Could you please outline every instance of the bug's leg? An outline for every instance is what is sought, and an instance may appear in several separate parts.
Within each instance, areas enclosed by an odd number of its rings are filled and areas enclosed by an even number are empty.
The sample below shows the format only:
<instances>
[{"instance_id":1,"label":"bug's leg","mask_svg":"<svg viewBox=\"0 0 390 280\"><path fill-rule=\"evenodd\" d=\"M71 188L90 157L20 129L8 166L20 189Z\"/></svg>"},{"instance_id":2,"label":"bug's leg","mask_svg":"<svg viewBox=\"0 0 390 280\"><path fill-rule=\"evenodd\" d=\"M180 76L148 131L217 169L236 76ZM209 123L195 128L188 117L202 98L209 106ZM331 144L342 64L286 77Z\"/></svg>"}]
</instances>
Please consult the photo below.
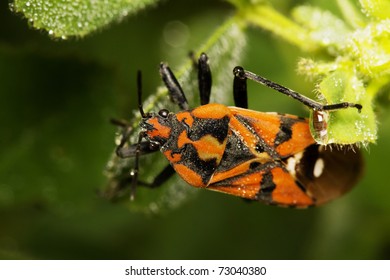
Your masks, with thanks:
<instances>
[{"instance_id":1,"label":"bug's leg","mask_svg":"<svg viewBox=\"0 0 390 280\"><path fill-rule=\"evenodd\" d=\"M132 128L131 128L130 124L123 120L111 119L111 123L118 126L122 128L122 132L120 142L115 148L115 152L118 157L125 158L133 156L133 155L135 151L134 147L138 145L136 144L135 144L129 147L125 147L126 142L127 143L132 132Z\"/></svg>"},{"instance_id":2,"label":"bug's leg","mask_svg":"<svg viewBox=\"0 0 390 280\"><path fill-rule=\"evenodd\" d=\"M141 149L141 142L144 137L144 135L141 131L139 134L138 140L135 151L135 164L133 170L131 170L130 175L132 178L132 179L130 187L130 200L134 200L135 195L136 187L138 183L139 162L139 160Z\"/></svg>"},{"instance_id":3,"label":"bug's leg","mask_svg":"<svg viewBox=\"0 0 390 280\"><path fill-rule=\"evenodd\" d=\"M159 71L163 81L167 88L172 101L176 104L183 110L188 110L189 108L187 100L181 87L173 73L169 67L165 63L161 63Z\"/></svg>"},{"instance_id":4,"label":"bug's leg","mask_svg":"<svg viewBox=\"0 0 390 280\"><path fill-rule=\"evenodd\" d=\"M150 145L151 142L145 141L129 146L130 147L125 147L118 145L116 152L117 156L123 158L134 157L135 161L134 168L130 172L125 175L118 178L117 183L113 188L113 194L108 193L103 195L111 200L120 197L123 192L130 187L130 199L134 200L136 190L137 186L141 186L151 188L156 188L164 184L175 172L171 165L167 165L154 179L151 183L146 182L138 180L139 166L139 156L155 152L159 150L159 146L155 145Z\"/></svg>"},{"instance_id":5,"label":"bug's leg","mask_svg":"<svg viewBox=\"0 0 390 280\"><path fill-rule=\"evenodd\" d=\"M172 166L168 165L154 178L153 182L149 183L144 182L138 180L139 166L139 158L140 156L158 151L160 147L148 141L142 141L144 134L140 132L138 142L139 143L131 145L127 147L122 146L128 141L121 141L121 144L117 146L116 153L121 158L135 157L135 162L134 167L131 171L128 177L124 178L122 181L123 186L120 187L122 188L126 185L130 184L130 199L133 200L135 196L136 186L140 185L151 188L156 188L160 186L170 178L175 172Z\"/></svg>"},{"instance_id":6,"label":"bug's leg","mask_svg":"<svg viewBox=\"0 0 390 280\"><path fill-rule=\"evenodd\" d=\"M123 158L135 157L137 153L138 145L139 147L139 155L144 155L159 151L159 147L157 146L150 145L150 143L146 141L147 142L142 142L139 144L134 144L127 147L125 147L122 145L118 145L116 149L116 153L118 157Z\"/></svg>"},{"instance_id":7,"label":"bug's leg","mask_svg":"<svg viewBox=\"0 0 390 280\"><path fill-rule=\"evenodd\" d=\"M206 54L202 53L199 58L198 61L197 65L198 73L198 84L200 96L200 101L201 105L205 105L209 103L210 99L212 83L212 77L210 68L208 62L208 58Z\"/></svg>"},{"instance_id":8,"label":"bug's leg","mask_svg":"<svg viewBox=\"0 0 390 280\"><path fill-rule=\"evenodd\" d=\"M169 163L154 179L153 182L149 183L141 181L138 181L138 184L150 188L157 188L161 186L162 185L175 174L175 170L173 168Z\"/></svg>"},{"instance_id":9,"label":"bug's leg","mask_svg":"<svg viewBox=\"0 0 390 280\"><path fill-rule=\"evenodd\" d=\"M233 88L233 94L235 106L247 109L248 107L247 88L247 80L245 76L243 77L234 73Z\"/></svg>"},{"instance_id":10,"label":"bug's leg","mask_svg":"<svg viewBox=\"0 0 390 280\"><path fill-rule=\"evenodd\" d=\"M130 172L130 174L128 178L124 180L124 184L130 183L130 188L131 192L130 195L130 199L133 200L135 195L136 186L140 183L147 186L149 185L138 181L139 161L139 157L142 155L151 153L155 152L159 150L159 145L153 145L148 141L141 142L144 136L141 132L139 135L139 139L137 144L130 145L129 147L124 147L124 145L127 141L123 137L121 143L117 146L116 151L117 156L122 158L135 157L135 163L134 167Z\"/></svg>"},{"instance_id":11,"label":"bug's leg","mask_svg":"<svg viewBox=\"0 0 390 280\"><path fill-rule=\"evenodd\" d=\"M127 173L117 178L115 181L111 182L113 184L106 191L97 193L101 196L114 202L124 196L128 191L130 186L131 193L130 194L130 199L134 200L135 194L135 188L139 186L150 188L157 188L161 186L176 173L171 165L167 165L154 179L151 183L144 182L137 179L136 183L137 183L135 187L133 187L134 177L134 173Z\"/></svg>"},{"instance_id":12,"label":"bug's leg","mask_svg":"<svg viewBox=\"0 0 390 280\"><path fill-rule=\"evenodd\" d=\"M112 119L109 121L113 124L118 126L122 128L122 133L120 141L115 150L117 157L124 158L135 157L137 148L139 145L139 155L143 155L155 152L159 150L159 147L150 143L149 141L145 141L125 147L126 143L128 143L130 135L132 134L132 129L131 125L127 122L123 120Z\"/></svg>"},{"instance_id":13,"label":"bug's leg","mask_svg":"<svg viewBox=\"0 0 390 280\"><path fill-rule=\"evenodd\" d=\"M159 145L154 145L148 141L142 141L144 134L140 132L137 144L134 144L129 146L125 146L128 141L132 131L131 126L127 122L113 119L111 122L123 128L122 137L119 144L115 150L117 157L124 158L135 157L135 165L133 170L127 175L119 179L118 183L115 187L116 193L120 192L123 189L130 184L130 199L133 200L135 195L135 190L138 183L139 157L142 155L151 153L155 152L159 150ZM114 195L109 195L110 198Z\"/></svg>"},{"instance_id":14,"label":"bug's leg","mask_svg":"<svg viewBox=\"0 0 390 280\"><path fill-rule=\"evenodd\" d=\"M122 156L122 150L128 149L124 147L126 143L127 143L132 132L132 130L131 126L127 121L123 120L115 119L111 119L110 122L115 125L121 128L122 130L120 142L117 146L115 150L117 156L124 158L127 157L131 157L129 156Z\"/></svg>"},{"instance_id":15,"label":"bug's leg","mask_svg":"<svg viewBox=\"0 0 390 280\"><path fill-rule=\"evenodd\" d=\"M212 76L210 68L208 61L208 56L204 53L202 53L198 59L195 56L193 52L189 52L189 56L192 61L194 69L197 71L198 75L198 86L200 97L200 101L201 105L204 105L209 104L211 92L212 82Z\"/></svg>"},{"instance_id":16,"label":"bug's leg","mask_svg":"<svg viewBox=\"0 0 390 280\"><path fill-rule=\"evenodd\" d=\"M251 72L244 70L241 66L236 66L233 71L235 78L242 79L249 79L266 86L280 92L297 100L314 110L321 111L328 111L335 110L352 107L356 108L360 112L362 108L362 105L353 103L345 102L338 103L334 104L325 105L315 101L305 96L304 96L297 92L283 86Z\"/></svg>"}]
</instances>

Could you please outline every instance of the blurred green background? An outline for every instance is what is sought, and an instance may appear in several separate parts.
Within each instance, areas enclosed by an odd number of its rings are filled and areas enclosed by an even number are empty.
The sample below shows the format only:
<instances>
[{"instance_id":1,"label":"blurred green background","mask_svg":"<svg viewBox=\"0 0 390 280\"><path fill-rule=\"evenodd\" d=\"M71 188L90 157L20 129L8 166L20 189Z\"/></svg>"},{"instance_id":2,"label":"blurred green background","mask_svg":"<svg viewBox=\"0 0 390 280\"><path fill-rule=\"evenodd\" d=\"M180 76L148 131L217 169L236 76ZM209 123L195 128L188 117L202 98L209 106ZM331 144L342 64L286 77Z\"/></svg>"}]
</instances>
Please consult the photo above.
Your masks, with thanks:
<instances>
[{"instance_id":1,"label":"blurred green background","mask_svg":"<svg viewBox=\"0 0 390 280\"><path fill-rule=\"evenodd\" d=\"M111 203L95 194L108 183L102 172L114 148L115 128L107 121L112 117L127 117L135 106L135 74L137 69L142 69L144 76L144 93L152 93L159 84L158 65L161 60L169 61L173 68L184 60L187 52L203 43L206 39L233 11L227 3L220 1L193 0L189 1L169 0L85 38L62 41L51 40L45 33L30 29L26 21L10 12L4 0L0 4L0 258L5 259L345 259L390 259L390 184L388 178L390 147L390 115L385 113L385 105L378 109L379 141L364 150L366 161L365 177L351 193L323 207L306 210L285 209L254 203L245 203L241 199L207 191L198 191L177 209L154 215L131 212L126 205L131 202ZM295 71L297 59L306 56L295 48L261 30L248 30L248 43L242 64L249 69L310 96L314 84L297 75ZM300 105L283 96L279 97L257 85L250 88L250 108L265 111L276 111L306 116L308 112ZM181 46L172 46L164 40L164 29L173 21L180 21L188 27L189 38ZM297 1L278 1L277 8L286 12ZM310 1L316 5L336 10L333 1Z\"/></svg>"}]
</instances>

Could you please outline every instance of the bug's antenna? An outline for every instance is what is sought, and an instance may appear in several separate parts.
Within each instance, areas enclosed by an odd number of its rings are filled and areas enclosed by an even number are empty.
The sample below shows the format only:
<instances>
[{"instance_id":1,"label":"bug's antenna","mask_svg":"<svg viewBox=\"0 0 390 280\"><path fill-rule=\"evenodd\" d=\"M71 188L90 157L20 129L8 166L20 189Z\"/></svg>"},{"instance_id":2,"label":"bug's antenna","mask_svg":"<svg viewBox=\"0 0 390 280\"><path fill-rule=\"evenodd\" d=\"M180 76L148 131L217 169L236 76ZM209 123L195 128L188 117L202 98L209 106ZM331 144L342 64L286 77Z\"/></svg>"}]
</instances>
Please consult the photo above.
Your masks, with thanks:
<instances>
[{"instance_id":1,"label":"bug's antenna","mask_svg":"<svg viewBox=\"0 0 390 280\"><path fill-rule=\"evenodd\" d=\"M356 108L360 112L362 108L362 105L353 103L345 102L324 105L309 98L304 96L299 93L281 85L274 82L263 77L257 75L249 71L245 70L240 66L234 67L233 73L237 79L249 79L282 93L295 99L314 110L321 111L328 111L352 107Z\"/></svg>"},{"instance_id":2,"label":"bug's antenna","mask_svg":"<svg viewBox=\"0 0 390 280\"><path fill-rule=\"evenodd\" d=\"M140 70L138 70L137 73L137 86L138 104L138 108L140 113L142 117L142 118L146 118L146 115L143 109L142 104L142 75Z\"/></svg>"},{"instance_id":3,"label":"bug's antenna","mask_svg":"<svg viewBox=\"0 0 390 280\"><path fill-rule=\"evenodd\" d=\"M134 168L131 172L132 179L130 189L130 200L134 200L136 188L138 182L139 160L141 148L141 142L144 136L143 132L139 133L138 141L136 146L135 155L135 163ZM142 102L142 75L140 70L138 70L137 73L137 88L138 104L138 108L142 118L146 118L147 116L144 111L143 109Z\"/></svg>"}]
</instances>

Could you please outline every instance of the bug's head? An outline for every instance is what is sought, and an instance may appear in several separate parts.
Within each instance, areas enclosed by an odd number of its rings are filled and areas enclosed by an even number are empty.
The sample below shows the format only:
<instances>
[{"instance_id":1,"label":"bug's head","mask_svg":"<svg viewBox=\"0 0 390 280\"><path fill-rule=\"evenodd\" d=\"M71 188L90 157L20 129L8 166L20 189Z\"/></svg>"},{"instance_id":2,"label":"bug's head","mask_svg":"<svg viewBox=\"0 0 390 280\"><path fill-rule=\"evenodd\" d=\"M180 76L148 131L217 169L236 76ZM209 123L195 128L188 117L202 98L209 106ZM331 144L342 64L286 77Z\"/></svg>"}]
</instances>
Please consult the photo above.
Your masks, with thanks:
<instances>
[{"instance_id":1,"label":"bug's head","mask_svg":"<svg viewBox=\"0 0 390 280\"><path fill-rule=\"evenodd\" d=\"M168 139L170 135L172 118L173 114L166 109L162 109L157 113L151 112L145 113L143 109L142 98L141 72L138 71L137 79L138 97L138 107L140 114L142 118L140 125L142 131L143 137L150 141L151 144L157 145L160 147L165 144Z\"/></svg>"},{"instance_id":2,"label":"bug's head","mask_svg":"<svg viewBox=\"0 0 390 280\"><path fill-rule=\"evenodd\" d=\"M171 113L166 109L162 109L157 113L147 113L142 115L142 120L140 125L143 131L145 137L152 143L158 144L160 147L165 144L168 140L171 134L172 122L172 116L175 115Z\"/></svg>"}]
</instances>

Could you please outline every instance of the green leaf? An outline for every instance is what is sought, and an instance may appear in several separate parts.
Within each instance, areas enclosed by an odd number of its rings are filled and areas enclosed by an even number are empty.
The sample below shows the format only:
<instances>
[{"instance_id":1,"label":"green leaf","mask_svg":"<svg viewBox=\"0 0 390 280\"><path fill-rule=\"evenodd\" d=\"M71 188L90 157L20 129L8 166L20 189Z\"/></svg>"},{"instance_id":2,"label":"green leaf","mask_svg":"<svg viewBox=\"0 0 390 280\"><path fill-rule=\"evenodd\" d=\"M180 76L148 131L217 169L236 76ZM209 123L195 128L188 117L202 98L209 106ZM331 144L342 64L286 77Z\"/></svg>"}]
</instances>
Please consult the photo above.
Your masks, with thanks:
<instances>
[{"instance_id":1,"label":"green leaf","mask_svg":"<svg viewBox=\"0 0 390 280\"><path fill-rule=\"evenodd\" d=\"M352 4L350 0L337 0L338 5L341 11L346 22L351 26L355 28L358 28L363 26L366 24L366 20L356 5L355 0Z\"/></svg>"},{"instance_id":2,"label":"green leaf","mask_svg":"<svg viewBox=\"0 0 390 280\"><path fill-rule=\"evenodd\" d=\"M386 20L382 21L369 23L366 27L355 31L350 37L346 45L345 51L350 55L357 65L359 71L363 74L369 77L375 77L388 74L390 73L390 22Z\"/></svg>"},{"instance_id":3,"label":"green leaf","mask_svg":"<svg viewBox=\"0 0 390 280\"><path fill-rule=\"evenodd\" d=\"M390 2L387 0L360 0L360 3L363 9L363 10L367 15L368 16L380 19L389 19L390 17Z\"/></svg>"},{"instance_id":4,"label":"green leaf","mask_svg":"<svg viewBox=\"0 0 390 280\"><path fill-rule=\"evenodd\" d=\"M119 21L129 14L133 14L159 0L116 0L104 1L82 0L14 0L14 3L9 6L16 12L21 13L25 16L33 28L46 30L51 37L66 39L71 36L82 37L92 32L102 28L115 21Z\"/></svg>"},{"instance_id":5,"label":"green leaf","mask_svg":"<svg viewBox=\"0 0 390 280\"><path fill-rule=\"evenodd\" d=\"M313 51L318 49L318 45L310 36L309 32L304 28L282 14L275 9L265 1L253 1L249 3L245 3L245 1L229 1L233 4L237 6L239 16L244 23L256 26L272 32L292 44L297 46L306 51Z\"/></svg>"},{"instance_id":6,"label":"green leaf","mask_svg":"<svg viewBox=\"0 0 390 280\"><path fill-rule=\"evenodd\" d=\"M343 102L349 102L361 104L363 107L360 113L356 108L347 108L329 112L327 123L327 137L322 136L313 128L311 123L311 131L317 142L324 145L332 143L347 144L375 142L377 133L376 121L374 112L371 105L372 101L372 95L367 94L363 83L355 74L351 68L344 67L333 72L323 79L319 85L319 90L325 99L327 104L333 104ZM311 113L311 118L313 117L313 113Z\"/></svg>"},{"instance_id":7,"label":"green leaf","mask_svg":"<svg viewBox=\"0 0 390 280\"><path fill-rule=\"evenodd\" d=\"M195 57L203 51L208 54L213 75L213 84L211 102L225 103L232 98L231 90L233 78L232 70L238 63L245 47L246 39L244 33L239 25L236 18L231 18L212 34L208 41L195 52ZM175 174L170 180L162 186L156 189L151 190L142 187L137 188L136 199L128 203L128 207L133 211L137 211L149 213L160 213L177 207L196 192L196 189L187 184ZM103 194L112 199L120 198L129 200L129 195L125 192L121 194L121 185L134 167L134 158L126 159L120 159L113 153L105 172L109 179L109 183ZM193 62L187 57L183 57L184 64L178 69L172 69L186 94L187 99L191 107L198 106L199 95L196 86L196 74L193 70ZM140 157L140 164L139 179L150 183L154 178L168 163L165 157L159 152ZM177 106L173 105L168 96L168 92L165 87L160 86L153 95L149 96L143 103L144 110L147 112L152 111L157 111L162 108L166 108L172 111L178 111ZM133 117L130 121L132 132L131 136L129 140L129 144L137 143L139 129L140 115L138 111L133 111Z\"/></svg>"},{"instance_id":8,"label":"green leaf","mask_svg":"<svg viewBox=\"0 0 390 280\"><path fill-rule=\"evenodd\" d=\"M293 10L292 14L293 18L305 28L309 34L310 39L315 42L319 45L323 47L336 46L341 47L339 46L343 44L345 37L350 31L348 27L342 20L338 18L328 11L324 11L318 8L307 6L299 6Z\"/></svg>"}]
</instances>

